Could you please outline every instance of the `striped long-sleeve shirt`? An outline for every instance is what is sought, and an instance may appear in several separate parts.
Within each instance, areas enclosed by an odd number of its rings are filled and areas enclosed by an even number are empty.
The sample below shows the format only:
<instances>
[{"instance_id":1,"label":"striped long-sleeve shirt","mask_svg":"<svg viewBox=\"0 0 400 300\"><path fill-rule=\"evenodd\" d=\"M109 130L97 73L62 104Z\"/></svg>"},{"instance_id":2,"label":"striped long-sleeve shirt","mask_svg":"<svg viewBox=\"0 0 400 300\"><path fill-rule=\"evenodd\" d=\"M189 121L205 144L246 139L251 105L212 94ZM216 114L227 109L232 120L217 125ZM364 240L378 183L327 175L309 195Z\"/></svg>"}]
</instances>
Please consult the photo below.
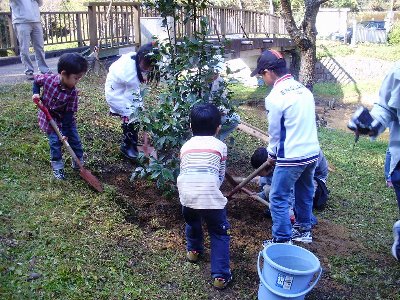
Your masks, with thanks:
<instances>
[{"instance_id":1,"label":"striped long-sleeve shirt","mask_svg":"<svg viewBox=\"0 0 400 300\"><path fill-rule=\"evenodd\" d=\"M189 207L195 209L222 209L225 207L227 200L220 191L220 187L224 179L226 165L227 149L225 144L213 136L194 136L182 146L180 154L181 161L180 166L180 174L177 180L180 201L183 206Z\"/></svg>"}]
</instances>

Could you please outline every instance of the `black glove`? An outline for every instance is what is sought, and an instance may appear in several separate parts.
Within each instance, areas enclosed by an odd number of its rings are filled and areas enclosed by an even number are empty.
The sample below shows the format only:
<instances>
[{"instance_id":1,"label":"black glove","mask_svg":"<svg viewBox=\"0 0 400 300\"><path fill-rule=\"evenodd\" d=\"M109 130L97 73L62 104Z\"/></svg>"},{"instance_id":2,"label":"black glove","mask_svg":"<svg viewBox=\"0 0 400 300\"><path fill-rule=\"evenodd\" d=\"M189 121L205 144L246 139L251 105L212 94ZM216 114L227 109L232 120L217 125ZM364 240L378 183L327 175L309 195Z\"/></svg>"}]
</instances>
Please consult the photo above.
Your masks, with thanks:
<instances>
[{"instance_id":1,"label":"black glove","mask_svg":"<svg viewBox=\"0 0 400 300\"><path fill-rule=\"evenodd\" d=\"M378 135L380 127L381 127L381 123L373 118L367 108L363 107L359 107L354 114L348 124L347 127L358 135L358 134L367 135L374 137Z\"/></svg>"}]
</instances>

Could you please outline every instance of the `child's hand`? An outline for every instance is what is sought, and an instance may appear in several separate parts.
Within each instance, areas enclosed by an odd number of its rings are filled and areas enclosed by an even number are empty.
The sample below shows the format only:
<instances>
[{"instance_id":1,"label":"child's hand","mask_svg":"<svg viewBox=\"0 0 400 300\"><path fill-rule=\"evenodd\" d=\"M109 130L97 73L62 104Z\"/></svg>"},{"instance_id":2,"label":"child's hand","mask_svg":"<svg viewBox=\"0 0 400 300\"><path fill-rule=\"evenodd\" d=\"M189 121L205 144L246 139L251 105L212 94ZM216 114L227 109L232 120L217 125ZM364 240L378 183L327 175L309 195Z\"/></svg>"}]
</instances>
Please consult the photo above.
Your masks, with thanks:
<instances>
[{"instance_id":1,"label":"child's hand","mask_svg":"<svg viewBox=\"0 0 400 300\"><path fill-rule=\"evenodd\" d=\"M386 182L386 186L389 188L393 188L393 185L391 180L387 180Z\"/></svg>"},{"instance_id":2,"label":"child's hand","mask_svg":"<svg viewBox=\"0 0 400 300\"><path fill-rule=\"evenodd\" d=\"M32 101L35 103L39 102L40 100L40 95L38 94L34 94L32 97Z\"/></svg>"}]
</instances>

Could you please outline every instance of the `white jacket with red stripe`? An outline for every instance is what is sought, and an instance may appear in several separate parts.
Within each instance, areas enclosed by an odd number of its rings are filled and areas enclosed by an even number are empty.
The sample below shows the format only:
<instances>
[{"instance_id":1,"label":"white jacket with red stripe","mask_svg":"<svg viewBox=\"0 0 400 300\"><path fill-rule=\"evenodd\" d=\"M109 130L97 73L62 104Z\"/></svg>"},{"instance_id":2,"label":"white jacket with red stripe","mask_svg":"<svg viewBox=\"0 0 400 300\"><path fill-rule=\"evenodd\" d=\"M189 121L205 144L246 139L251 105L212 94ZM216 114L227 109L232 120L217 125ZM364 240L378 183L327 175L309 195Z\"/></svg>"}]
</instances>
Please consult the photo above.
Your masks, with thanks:
<instances>
[{"instance_id":1,"label":"white jacket with red stripe","mask_svg":"<svg viewBox=\"0 0 400 300\"><path fill-rule=\"evenodd\" d=\"M265 100L265 105L267 112L269 126L268 129L270 140L267 150L270 156L277 159L277 165L286 166L291 166L307 164L317 160L320 149L317 134L315 115L315 107L314 98L311 92L303 85L294 79L290 74L286 74L276 81L272 90Z\"/></svg>"}]
</instances>

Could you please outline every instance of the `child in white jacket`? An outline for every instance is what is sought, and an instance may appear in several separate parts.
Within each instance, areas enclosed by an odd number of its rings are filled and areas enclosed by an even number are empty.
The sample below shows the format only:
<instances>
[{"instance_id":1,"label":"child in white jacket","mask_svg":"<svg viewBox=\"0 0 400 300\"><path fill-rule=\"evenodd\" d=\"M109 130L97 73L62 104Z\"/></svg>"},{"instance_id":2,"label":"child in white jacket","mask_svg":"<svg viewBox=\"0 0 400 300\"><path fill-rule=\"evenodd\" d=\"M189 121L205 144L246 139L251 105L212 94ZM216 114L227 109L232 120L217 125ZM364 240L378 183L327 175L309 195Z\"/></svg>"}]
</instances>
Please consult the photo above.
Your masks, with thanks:
<instances>
[{"instance_id":1,"label":"child in white jacket","mask_svg":"<svg viewBox=\"0 0 400 300\"><path fill-rule=\"evenodd\" d=\"M105 85L105 92L106 100L110 108L110 114L121 116L124 139L120 148L122 154L129 159L135 160L138 154L137 145L138 133L135 123L137 120L138 108L142 107L143 101L141 94L141 84L148 82L149 73L153 70L157 60L158 50L151 42L140 47L137 53L131 52L122 56L110 66Z\"/></svg>"}]
</instances>

